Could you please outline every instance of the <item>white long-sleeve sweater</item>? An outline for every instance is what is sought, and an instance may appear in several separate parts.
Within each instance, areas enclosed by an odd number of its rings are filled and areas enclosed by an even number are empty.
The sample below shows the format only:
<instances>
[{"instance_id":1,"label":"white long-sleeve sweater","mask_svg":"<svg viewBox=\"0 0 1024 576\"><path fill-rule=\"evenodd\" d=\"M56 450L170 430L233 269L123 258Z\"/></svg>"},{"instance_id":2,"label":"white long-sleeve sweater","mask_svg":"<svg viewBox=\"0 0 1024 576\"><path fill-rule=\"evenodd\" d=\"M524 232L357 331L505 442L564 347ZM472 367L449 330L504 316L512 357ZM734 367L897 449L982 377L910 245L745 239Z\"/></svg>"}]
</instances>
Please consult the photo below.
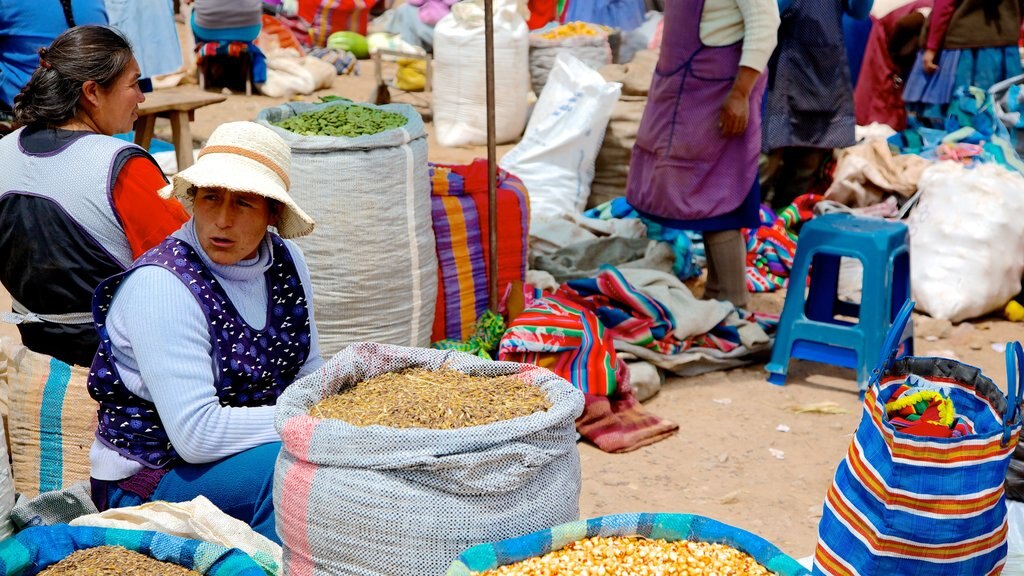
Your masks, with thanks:
<instances>
[{"instance_id":1,"label":"white long-sleeve sweater","mask_svg":"<svg viewBox=\"0 0 1024 576\"><path fill-rule=\"evenodd\" d=\"M777 43L777 33L780 22L780 16L777 0L705 0L700 27L700 40L708 46L724 46L743 40L740 66L745 66L761 72L766 68Z\"/></svg>"},{"instance_id":2,"label":"white long-sleeve sweater","mask_svg":"<svg viewBox=\"0 0 1024 576\"><path fill-rule=\"evenodd\" d=\"M156 266L147 266L133 272L120 286L109 309L106 323L119 373L126 387L133 393L154 403L175 449L186 462L203 463L215 461L259 445L280 440L273 426L274 407L236 408L221 406L215 394L214 377L217 371L207 322L202 310L189 289L172 272ZM214 264L201 248L191 220L172 235L194 246L204 263L217 278L246 323L258 330L265 328L269 290L264 274L272 264L272 247L268 237L262 243L255 258L229 266ZM96 439L90 453L92 477L101 480L122 480L142 470L144 465L124 457ZM315 322L313 318L311 279L301 251L286 239L286 244L294 260L309 308L311 332L311 351L297 377L311 373L322 365Z\"/></svg>"}]
</instances>

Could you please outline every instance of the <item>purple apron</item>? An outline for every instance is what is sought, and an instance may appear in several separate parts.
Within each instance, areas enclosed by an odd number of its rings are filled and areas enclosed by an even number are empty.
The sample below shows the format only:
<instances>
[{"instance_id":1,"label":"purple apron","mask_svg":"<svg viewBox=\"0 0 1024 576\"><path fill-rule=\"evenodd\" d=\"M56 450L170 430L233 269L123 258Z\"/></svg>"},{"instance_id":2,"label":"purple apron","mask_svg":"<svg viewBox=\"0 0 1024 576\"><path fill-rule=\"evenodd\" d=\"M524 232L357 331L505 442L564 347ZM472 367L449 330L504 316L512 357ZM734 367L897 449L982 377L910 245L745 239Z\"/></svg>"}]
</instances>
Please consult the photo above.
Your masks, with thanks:
<instances>
[{"instance_id":1,"label":"purple apron","mask_svg":"<svg viewBox=\"0 0 1024 576\"><path fill-rule=\"evenodd\" d=\"M633 152L627 185L627 202L643 213L676 220L699 220L725 215L739 208L750 193L757 176L758 156L761 143L761 105L766 80L764 74L757 80L750 96L750 111L747 129L740 136L725 138L719 128L721 107L738 74L742 41L723 47L706 47L700 40L700 24L704 2L695 0L673 0L665 4L665 29L660 56Z\"/></svg>"}]
</instances>

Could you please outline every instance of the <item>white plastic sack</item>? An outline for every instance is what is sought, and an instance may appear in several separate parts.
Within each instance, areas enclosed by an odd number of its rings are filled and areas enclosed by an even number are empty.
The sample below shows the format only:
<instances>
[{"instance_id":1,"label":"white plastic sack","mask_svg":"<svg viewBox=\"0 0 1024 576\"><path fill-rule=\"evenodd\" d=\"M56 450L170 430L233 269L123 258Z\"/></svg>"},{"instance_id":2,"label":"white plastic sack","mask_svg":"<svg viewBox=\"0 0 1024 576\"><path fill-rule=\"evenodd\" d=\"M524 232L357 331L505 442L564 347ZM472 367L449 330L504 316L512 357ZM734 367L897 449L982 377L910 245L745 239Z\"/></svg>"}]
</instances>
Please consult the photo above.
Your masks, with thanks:
<instances>
[{"instance_id":1,"label":"white plastic sack","mask_svg":"<svg viewBox=\"0 0 1024 576\"><path fill-rule=\"evenodd\" d=\"M315 233L295 240L303 250L313 283L315 311L322 353L329 357L352 342L372 341L409 346L429 346L436 301L438 273L432 219L426 133L421 116L410 106L396 103L378 108L406 116L409 122L403 127L368 136L355 137L301 136L270 124L291 116L333 105L351 105L337 102L326 104L290 103L261 111L257 121L270 127L289 143L292 152L291 195L317 222Z\"/></svg>"},{"instance_id":2,"label":"white plastic sack","mask_svg":"<svg viewBox=\"0 0 1024 576\"><path fill-rule=\"evenodd\" d=\"M568 54L562 53L557 58L549 79L535 107L525 134L521 142L500 160L499 166L522 179L530 193L531 218L556 217L564 214L581 212L586 206L594 173L594 165L613 109L620 96L622 85L617 82L607 82L599 73Z\"/></svg>"},{"instance_id":3,"label":"white plastic sack","mask_svg":"<svg viewBox=\"0 0 1024 576\"><path fill-rule=\"evenodd\" d=\"M441 575L460 552L474 545L529 533L577 519L581 475L575 421L583 409L583 394L572 385L544 368L509 362L490 362L465 353L357 343L334 357L318 371L290 385L278 400L275 424L284 444L275 469L274 500L277 528L283 542L285 573L311 576L344 575ZM380 426L356 427L339 420L313 418L307 413L313 405L355 383L388 372L414 367L437 369L443 366L469 374L491 376L515 374L543 389L552 405L547 411L485 425L450 430L402 429Z\"/></svg>"},{"instance_id":4,"label":"white plastic sack","mask_svg":"<svg viewBox=\"0 0 1024 576\"><path fill-rule=\"evenodd\" d=\"M281 574L282 550L278 544L258 533L245 523L228 515L202 495L188 502L174 503L162 501L149 502L138 506L110 509L104 512L79 517L68 523L73 526L86 526L135 530L153 531L180 537L214 543L229 548L238 548L247 554L269 574Z\"/></svg>"},{"instance_id":5,"label":"white plastic sack","mask_svg":"<svg viewBox=\"0 0 1024 576\"><path fill-rule=\"evenodd\" d=\"M921 200L911 212L908 221L910 227L912 292L919 308L934 317L957 322L980 316L1001 308L1021 290L1021 278L1024 268L1024 177L995 164L984 164L970 170L955 162L942 162L925 170L919 181Z\"/></svg>"},{"instance_id":6,"label":"white plastic sack","mask_svg":"<svg viewBox=\"0 0 1024 576\"><path fill-rule=\"evenodd\" d=\"M446 147L487 144L486 70L483 0L465 0L453 6L451 12L436 24L434 33L433 104L433 120L439 144ZM528 95L530 91L528 28L513 0L494 0L495 131L498 144L516 140L523 131L528 116Z\"/></svg>"},{"instance_id":7,"label":"white plastic sack","mask_svg":"<svg viewBox=\"0 0 1024 576\"><path fill-rule=\"evenodd\" d=\"M289 56L267 57L267 81L258 87L263 95L274 98L289 98L295 95L305 95L312 94L316 89L317 81L312 72L304 67L301 60Z\"/></svg>"},{"instance_id":8,"label":"white plastic sack","mask_svg":"<svg viewBox=\"0 0 1024 576\"><path fill-rule=\"evenodd\" d=\"M1007 542L1007 559L1002 571L1002 576L1024 576L1024 502L1007 499L1007 521L1008 525Z\"/></svg>"}]
</instances>

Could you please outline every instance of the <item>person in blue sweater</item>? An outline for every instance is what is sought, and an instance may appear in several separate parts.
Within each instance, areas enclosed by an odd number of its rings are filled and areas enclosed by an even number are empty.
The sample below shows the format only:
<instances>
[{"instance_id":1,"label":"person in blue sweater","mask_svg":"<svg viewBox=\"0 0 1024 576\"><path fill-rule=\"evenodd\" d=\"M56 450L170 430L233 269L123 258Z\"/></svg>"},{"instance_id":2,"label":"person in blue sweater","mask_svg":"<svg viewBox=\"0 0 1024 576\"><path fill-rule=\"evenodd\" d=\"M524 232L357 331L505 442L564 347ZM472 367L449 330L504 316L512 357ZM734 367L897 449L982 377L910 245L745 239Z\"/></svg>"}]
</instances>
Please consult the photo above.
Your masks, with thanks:
<instances>
[{"instance_id":1,"label":"person in blue sweater","mask_svg":"<svg viewBox=\"0 0 1024 576\"><path fill-rule=\"evenodd\" d=\"M14 105L14 98L28 82L40 62L38 50L51 44L62 32L74 26L92 24L105 25L109 22L103 0L0 0L0 112L10 112Z\"/></svg>"},{"instance_id":2,"label":"person in blue sweater","mask_svg":"<svg viewBox=\"0 0 1024 576\"><path fill-rule=\"evenodd\" d=\"M869 16L873 0L779 0L781 20L777 47L768 66L769 74L762 134L762 152L768 155L760 183L775 207L784 207L809 190L834 148L844 148L855 144L855 119L851 73L846 54L843 30L843 15L861 21Z\"/></svg>"},{"instance_id":3,"label":"person in blue sweater","mask_svg":"<svg viewBox=\"0 0 1024 576\"><path fill-rule=\"evenodd\" d=\"M100 510L158 500L177 502L204 496L228 514L250 524L257 532L280 543L275 530L272 498L273 472L281 441L273 425L276 399L295 380L316 371L322 364L313 309L312 283L301 250L287 239L312 233L314 223L289 196L290 148L270 129L251 122L224 123L214 131L195 165L175 175L161 196L177 196L194 214L182 228L139 258L129 270L105 281L96 290L93 312L101 343L90 370L88 391L99 404L97 435L90 453L93 498Z\"/></svg>"}]
</instances>

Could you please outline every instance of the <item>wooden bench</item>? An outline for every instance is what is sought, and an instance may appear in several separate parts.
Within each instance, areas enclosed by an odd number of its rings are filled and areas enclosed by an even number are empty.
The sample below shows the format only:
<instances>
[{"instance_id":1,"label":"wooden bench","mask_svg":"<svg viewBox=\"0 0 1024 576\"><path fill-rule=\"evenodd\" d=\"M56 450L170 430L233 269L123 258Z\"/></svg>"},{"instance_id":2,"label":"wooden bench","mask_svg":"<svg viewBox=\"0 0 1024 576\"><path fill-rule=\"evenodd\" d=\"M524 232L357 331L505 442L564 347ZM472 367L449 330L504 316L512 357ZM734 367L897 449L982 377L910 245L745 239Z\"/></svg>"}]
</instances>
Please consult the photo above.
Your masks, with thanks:
<instances>
[{"instance_id":1,"label":"wooden bench","mask_svg":"<svg viewBox=\"0 0 1024 576\"><path fill-rule=\"evenodd\" d=\"M182 170L194 164L193 147L190 123L194 118L194 111L199 108L225 101L227 96L199 91L193 88L174 88L156 91L146 94L146 101L139 106L139 117L134 124L136 144L148 149L152 139L157 117L167 118L171 121L172 135L172 143L175 149L178 171Z\"/></svg>"}]
</instances>

